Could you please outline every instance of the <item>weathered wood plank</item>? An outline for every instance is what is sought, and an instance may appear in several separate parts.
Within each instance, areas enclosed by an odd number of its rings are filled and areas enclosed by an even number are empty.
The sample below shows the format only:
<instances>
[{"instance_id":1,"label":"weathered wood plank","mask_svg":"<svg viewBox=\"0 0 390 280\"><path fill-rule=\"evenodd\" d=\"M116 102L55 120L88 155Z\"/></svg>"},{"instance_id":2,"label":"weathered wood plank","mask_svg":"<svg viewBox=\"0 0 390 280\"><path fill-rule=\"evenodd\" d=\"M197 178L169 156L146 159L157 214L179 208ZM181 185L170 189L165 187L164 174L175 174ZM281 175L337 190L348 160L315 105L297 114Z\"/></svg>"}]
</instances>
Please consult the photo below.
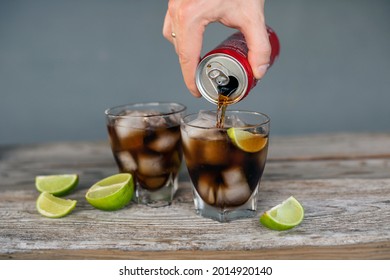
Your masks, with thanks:
<instances>
[{"instance_id":1,"label":"weathered wood plank","mask_svg":"<svg viewBox=\"0 0 390 280\"><path fill-rule=\"evenodd\" d=\"M274 160L309 160L332 159L382 158L390 158L390 133L362 133L358 134L344 133L336 133L334 134L318 134L314 135L277 137L271 137L269 159Z\"/></svg>"},{"instance_id":2,"label":"weathered wood plank","mask_svg":"<svg viewBox=\"0 0 390 280\"><path fill-rule=\"evenodd\" d=\"M88 185L96 181L96 178L103 178L116 172L118 172L108 143L102 142L98 142L94 143L90 142L70 142L66 143L54 143L19 146L6 146L0 147L0 189L29 189L34 182L35 176L42 174L53 174L78 173L82 179L82 185L84 182Z\"/></svg>"},{"instance_id":3,"label":"weathered wood plank","mask_svg":"<svg viewBox=\"0 0 390 280\"><path fill-rule=\"evenodd\" d=\"M1 192L0 207L2 214L0 220L0 254L4 257L20 253L25 254L50 250L95 250L124 251L127 256L146 256L148 252L171 252L170 257L177 251L186 251L203 256L203 251L242 251L287 250L294 248L305 248L313 254L319 253L314 248L328 248L336 246L346 246L344 254L357 258L357 251L351 250L355 244L357 249L371 242L377 248L384 248L380 255L385 258L390 258L390 252L387 245L390 241L390 224L383 221L390 221L390 179L377 180L342 179L316 180L263 182L259 204L260 211L268 209L290 195L296 196L306 208L306 215L302 224L297 228L284 232L271 231L259 225L257 218L241 220L223 224L197 216L194 212L189 184L184 184L172 206L158 209L140 205L132 205L120 211L112 212L105 212L94 209L83 199L85 193L83 189L78 190L70 197L79 201L76 211L64 219L49 219L39 216L35 209L35 200L38 194L35 190Z\"/></svg>"},{"instance_id":4,"label":"weathered wood plank","mask_svg":"<svg viewBox=\"0 0 390 280\"><path fill-rule=\"evenodd\" d=\"M35 250L32 252L19 252L12 254L0 254L0 259L21 259L25 260L50 259L72 260L87 259L110 260L112 259L119 260L160 260L164 259L171 260L193 259L198 260L224 260L228 259L259 260L267 259L278 260L295 259L293 260L316 259L327 259L346 260L350 259L357 260L365 260L369 259L374 260L389 259L390 246L389 242L347 245L331 246L315 247L305 246L299 247L271 249L231 251L186 251L182 250L178 251L145 251L139 252L116 250L67 250L63 249L59 250Z\"/></svg>"},{"instance_id":5,"label":"weathered wood plank","mask_svg":"<svg viewBox=\"0 0 390 280\"><path fill-rule=\"evenodd\" d=\"M100 142L53 143L22 146L0 146L0 258L44 259L49 258L64 259L68 258L95 259L103 258L144 259L206 258L215 259L241 258L266 259L341 258L390 259L390 134L336 134L332 135L277 137L271 138L269 158L263 179L259 204L259 213L279 203L292 194L302 202L306 210L306 218L300 226L287 232L273 232L259 225L257 218L235 221L224 225L198 216L194 213L190 184L184 167L181 177L181 188L172 206L160 209L155 209L140 205L133 205L116 212L103 212L92 208L84 199L86 189L102 178L117 172L108 143ZM80 181L78 189L67 197L79 200L76 210L70 215L62 219L52 220L40 216L35 209L35 201L38 195L33 183L36 174L80 173Z\"/></svg>"},{"instance_id":6,"label":"weathered wood plank","mask_svg":"<svg viewBox=\"0 0 390 280\"><path fill-rule=\"evenodd\" d=\"M362 158L358 159L343 159L314 160L282 161L269 161L267 162L265 171L263 176L264 180L287 180L298 179L296 180L309 179L346 178L359 178L363 179L385 178L389 178L390 174L390 158L385 158L371 159Z\"/></svg>"},{"instance_id":7,"label":"weathered wood plank","mask_svg":"<svg viewBox=\"0 0 390 280\"><path fill-rule=\"evenodd\" d=\"M390 133L372 133L346 134L339 133L335 134L322 134L299 136L270 137L269 160L303 160L336 159L377 158L390 158ZM28 163L38 160L50 159L54 161L58 159L57 164L64 164L71 167L73 162L74 165L80 160L83 162L90 162L94 160L102 160L106 161L112 158L108 142L66 142L62 143L33 144L22 146L18 145L0 146L0 162L4 160L12 161L16 162L20 161ZM53 158L53 152L58 156Z\"/></svg>"},{"instance_id":8,"label":"weathered wood plank","mask_svg":"<svg viewBox=\"0 0 390 280\"><path fill-rule=\"evenodd\" d=\"M324 135L306 136L275 137L271 139L269 156L263 180L300 179L349 178L388 178L390 173L390 134L336 134L328 136ZM104 142L70 142L66 143L55 143L19 146L0 146L0 189L29 189L33 183L35 176L43 174L79 173L81 177L81 186L88 187L97 180L117 172L115 164L108 143ZM181 175L183 179L188 179L185 167Z\"/></svg>"}]
</instances>

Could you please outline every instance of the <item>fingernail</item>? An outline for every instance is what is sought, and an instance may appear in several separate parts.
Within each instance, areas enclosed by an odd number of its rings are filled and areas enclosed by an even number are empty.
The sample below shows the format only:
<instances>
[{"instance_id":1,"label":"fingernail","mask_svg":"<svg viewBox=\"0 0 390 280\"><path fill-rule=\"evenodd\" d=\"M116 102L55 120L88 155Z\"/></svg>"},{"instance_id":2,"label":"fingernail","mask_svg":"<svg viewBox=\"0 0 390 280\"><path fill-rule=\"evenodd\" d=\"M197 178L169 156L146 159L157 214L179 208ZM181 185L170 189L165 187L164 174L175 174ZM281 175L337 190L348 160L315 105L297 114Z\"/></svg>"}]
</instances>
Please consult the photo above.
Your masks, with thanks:
<instances>
[{"instance_id":1,"label":"fingernail","mask_svg":"<svg viewBox=\"0 0 390 280\"><path fill-rule=\"evenodd\" d=\"M199 98L202 96L199 92L200 91L195 91L197 92L191 92L191 93L194 97Z\"/></svg>"},{"instance_id":2,"label":"fingernail","mask_svg":"<svg viewBox=\"0 0 390 280\"><path fill-rule=\"evenodd\" d=\"M261 66L257 67L257 72L256 70L255 76L258 80L259 79L263 77L267 71L269 67L269 64L265 64L263 65L259 65Z\"/></svg>"}]
</instances>

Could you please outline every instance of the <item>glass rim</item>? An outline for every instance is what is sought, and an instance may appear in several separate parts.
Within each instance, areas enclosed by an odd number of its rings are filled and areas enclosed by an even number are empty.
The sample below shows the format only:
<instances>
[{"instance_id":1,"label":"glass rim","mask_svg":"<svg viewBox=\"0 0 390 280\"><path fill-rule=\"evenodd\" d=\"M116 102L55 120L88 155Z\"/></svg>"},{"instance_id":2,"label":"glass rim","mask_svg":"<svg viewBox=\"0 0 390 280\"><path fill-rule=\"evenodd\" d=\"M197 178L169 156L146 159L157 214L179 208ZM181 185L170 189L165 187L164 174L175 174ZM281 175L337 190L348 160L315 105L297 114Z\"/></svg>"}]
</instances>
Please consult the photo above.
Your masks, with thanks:
<instances>
[{"instance_id":1,"label":"glass rim","mask_svg":"<svg viewBox=\"0 0 390 280\"><path fill-rule=\"evenodd\" d=\"M134 118L141 117L150 117L163 116L167 116L175 114L184 112L187 108L186 106L180 103L176 102L134 102L136 103L131 103L120 105L114 106L106 109L104 112L107 117L130 117ZM113 113L113 111L121 108L125 109L131 107L135 109L138 107L144 107L148 106L152 107L150 108L159 106L161 105L166 106L173 105L177 105L179 108L170 112L159 112L155 114L149 114L145 116L132 116L120 115L116 113Z\"/></svg>"},{"instance_id":2,"label":"glass rim","mask_svg":"<svg viewBox=\"0 0 390 280\"><path fill-rule=\"evenodd\" d=\"M224 112L229 113L236 113L241 114L243 113L249 115L255 115L260 116L265 118L266 119L262 121L257 124L253 124L247 125L240 127L236 127L239 128L245 129L249 128L253 128L269 124L270 122L270 117L264 113L259 112L255 111L245 110L227 110ZM225 130L229 129L230 127L221 128L215 127L203 126L190 124L185 120L191 117L195 116L199 114L199 112L197 113L191 113L187 115L186 115L181 119L181 123L188 126L196 128L206 129L210 129ZM204 112L212 112L216 114L217 110L204 110Z\"/></svg>"}]
</instances>

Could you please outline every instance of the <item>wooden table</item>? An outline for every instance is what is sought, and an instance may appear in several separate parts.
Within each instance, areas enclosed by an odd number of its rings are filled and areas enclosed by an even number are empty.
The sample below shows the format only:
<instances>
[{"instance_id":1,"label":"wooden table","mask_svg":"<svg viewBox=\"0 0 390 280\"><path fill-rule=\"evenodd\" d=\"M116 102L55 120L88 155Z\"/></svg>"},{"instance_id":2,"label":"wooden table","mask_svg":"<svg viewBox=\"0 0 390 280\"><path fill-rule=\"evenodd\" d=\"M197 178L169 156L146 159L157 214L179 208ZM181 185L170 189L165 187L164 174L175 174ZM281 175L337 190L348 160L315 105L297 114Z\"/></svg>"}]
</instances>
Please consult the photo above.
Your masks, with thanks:
<instances>
[{"instance_id":1,"label":"wooden table","mask_svg":"<svg viewBox=\"0 0 390 280\"><path fill-rule=\"evenodd\" d=\"M261 185L260 196L258 203L259 214L293 195L303 204L306 212L304 221L294 229L281 232L269 230L259 224L258 217L225 223L220 223L198 216L194 212L190 185L184 169L181 179L180 189L171 206L162 208L150 208L146 206L132 204L124 209L113 212L99 211L90 206L84 198L86 191L94 182L117 172L108 143L102 142L77 142L6 146L0 147L0 259L390 259L390 134L340 134L285 137L275 137L271 139L269 157ZM70 215L60 219L45 218L36 212L35 203L38 193L33 184L36 174L80 173L80 184L68 198L79 200L76 209Z\"/></svg>"}]
</instances>

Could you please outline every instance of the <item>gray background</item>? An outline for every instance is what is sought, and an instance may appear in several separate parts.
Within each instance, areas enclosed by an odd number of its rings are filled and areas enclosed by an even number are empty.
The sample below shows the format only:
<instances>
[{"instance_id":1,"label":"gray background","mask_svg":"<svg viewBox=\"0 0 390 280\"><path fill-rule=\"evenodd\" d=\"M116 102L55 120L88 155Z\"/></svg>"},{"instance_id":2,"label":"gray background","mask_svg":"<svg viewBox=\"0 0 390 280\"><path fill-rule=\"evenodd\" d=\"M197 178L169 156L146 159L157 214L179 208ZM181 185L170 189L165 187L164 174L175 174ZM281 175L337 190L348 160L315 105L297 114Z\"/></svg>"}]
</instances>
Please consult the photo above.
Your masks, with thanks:
<instances>
[{"instance_id":1,"label":"gray background","mask_svg":"<svg viewBox=\"0 0 390 280\"><path fill-rule=\"evenodd\" d=\"M193 98L185 88L174 49L162 36L161 31L168 1L154 0L71 1L47 0L0 0L0 144L6 144L77 140L98 140L107 139L103 112L105 108L125 103L145 101L176 101L188 105L188 112L215 108L205 100ZM266 76L247 98L233 107L237 109L261 110L272 118L272 135L302 134L345 131L360 132L390 131L390 69L390 0L339 0L319 1L305 0L285 1L267 0L266 5L266 21L278 33L282 46L280 58ZM203 53L212 48L233 31L216 23L206 29Z\"/></svg>"}]
</instances>

